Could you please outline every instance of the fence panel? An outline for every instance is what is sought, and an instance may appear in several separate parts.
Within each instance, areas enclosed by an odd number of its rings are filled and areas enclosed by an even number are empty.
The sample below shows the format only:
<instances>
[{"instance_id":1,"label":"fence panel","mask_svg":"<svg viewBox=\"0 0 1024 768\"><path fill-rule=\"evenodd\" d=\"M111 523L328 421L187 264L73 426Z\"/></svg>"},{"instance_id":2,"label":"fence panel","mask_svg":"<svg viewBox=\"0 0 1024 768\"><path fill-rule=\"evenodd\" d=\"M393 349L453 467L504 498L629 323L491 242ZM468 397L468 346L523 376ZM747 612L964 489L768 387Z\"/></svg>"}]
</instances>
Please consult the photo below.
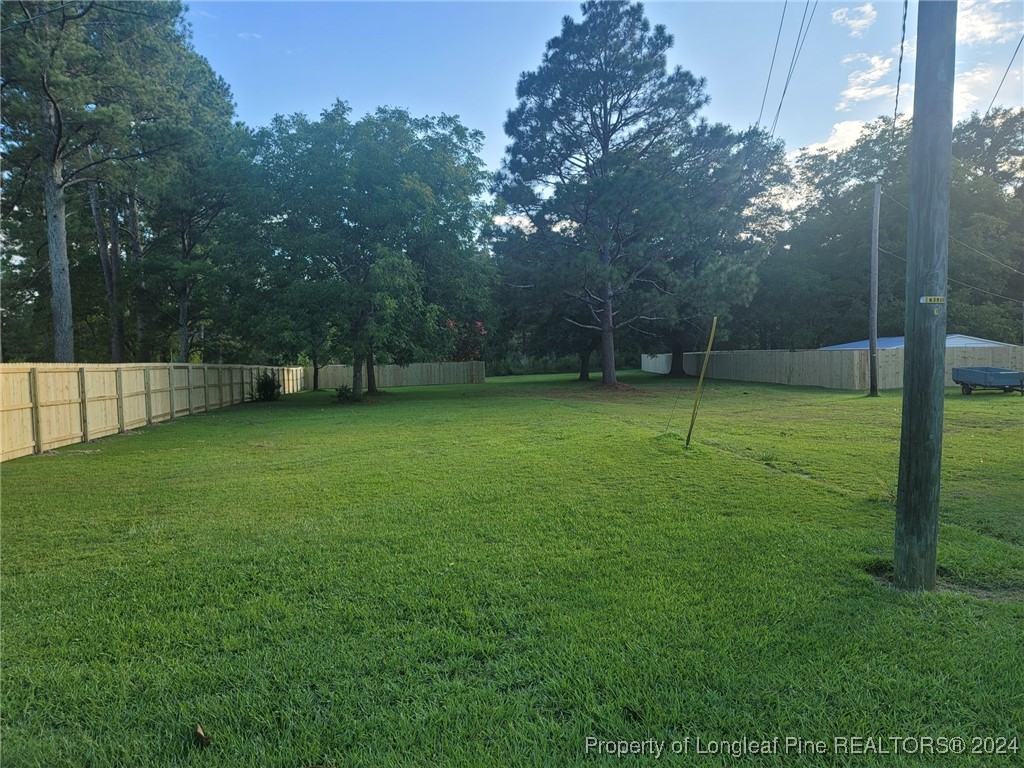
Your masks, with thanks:
<instances>
[{"instance_id":1,"label":"fence panel","mask_svg":"<svg viewBox=\"0 0 1024 768\"><path fill-rule=\"evenodd\" d=\"M485 365L481 360L467 362L415 363L406 366L390 365L376 365L374 369L377 386L381 388L394 388L410 386L424 386L450 384L484 384L486 375ZM346 365L328 365L319 369L319 388L324 389L332 389L344 386L352 386L353 367ZM312 389L313 371L311 367L307 367L302 370L301 376L296 376L297 386L303 389ZM364 364L363 369L363 381L365 386L366 378L366 369Z\"/></svg>"},{"instance_id":2,"label":"fence panel","mask_svg":"<svg viewBox=\"0 0 1024 768\"><path fill-rule=\"evenodd\" d=\"M150 388L149 392L150 416L153 422L163 421L171 418L171 406L170 395L171 373L170 368L165 366L146 366L149 372Z\"/></svg>"},{"instance_id":3,"label":"fence panel","mask_svg":"<svg viewBox=\"0 0 1024 768\"><path fill-rule=\"evenodd\" d=\"M130 430L147 424L242 402L247 398L249 375L261 370L272 370L284 384L283 392L288 394L302 390L304 379L302 368L266 368L251 366L212 366L177 364L86 365L68 364L0 364L0 462Z\"/></svg>"},{"instance_id":4,"label":"fence panel","mask_svg":"<svg viewBox=\"0 0 1024 768\"><path fill-rule=\"evenodd\" d=\"M86 407L86 420L88 427L88 439L92 440L119 432L117 376L115 367L84 366L84 390L87 395L85 399ZM48 443L47 448L58 447L51 442L55 433L49 430L44 430ZM54 372L54 375L63 378L66 374ZM76 393L78 401L82 401L82 393ZM68 442L77 442L80 440L71 440Z\"/></svg>"},{"instance_id":5,"label":"fence panel","mask_svg":"<svg viewBox=\"0 0 1024 768\"><path fill-rule=\"evenodd\" d=\"M32 376L28 367L20 367L11 371L0 379L0 409L3 449L0 460L7 460L32 453L35 449L32 386Z\"/></svg>"},{"instance_id":6,"label":"fence panel","mask_svg":"<svg viewBox=\"0 0 1024 768\"><path fill-rule=\"evenodd\" d=\"M129 430L146 425L149 421L147 405L146 372L146 366L132 365L121 368L123 430Z\"/></svg>"},{"instance_id":7,"label":"fence panel","mask_svg":"<svg viewBox=\"0 0 1024 768\"><path fill-rule=\"evenodd\" d=\"M707 374L710 378L838 389L864 390L869 388L869 354L867 350L745 350L711 352ZM1024 347L1007 345L1000 347L948 347L945 358L945 380L947 386L952 386L952 367L982 366L1024 370ZM879 389L898 389L903 387L904 349L878 350ZM697 375L703 362L704 353L685 353L683 368L688 375ZM671 355L662 355L660 361L663 366L671 366Z\"/></svg>"}]
</instances>

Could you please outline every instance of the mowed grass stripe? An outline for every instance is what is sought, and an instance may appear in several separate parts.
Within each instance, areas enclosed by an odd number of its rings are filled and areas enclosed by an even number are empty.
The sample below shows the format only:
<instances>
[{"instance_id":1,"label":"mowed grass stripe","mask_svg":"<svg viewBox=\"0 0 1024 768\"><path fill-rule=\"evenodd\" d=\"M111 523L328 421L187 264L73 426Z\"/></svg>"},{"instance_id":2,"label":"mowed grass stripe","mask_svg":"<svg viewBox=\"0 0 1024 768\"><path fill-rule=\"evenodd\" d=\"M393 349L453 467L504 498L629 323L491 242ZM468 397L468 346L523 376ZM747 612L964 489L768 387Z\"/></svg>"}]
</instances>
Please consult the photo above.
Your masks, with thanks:
<instances>
[{"instance_id":1,"label":"mowed grass stripe","mask_svg":"<svg viewBox=\"0 0 1024 768\"><path fill-rule=\"evenodd\" d=\"M574 764L593 760L583 753L584 737L726 739L781 735L827 738L839 734L1011 735L1024 708L1020 629L1024 608L1014 592L1024 581L1017 502L1022 483L1012 461L1015 430L985 425L1015 420L1012 398L947 402L947 424L967 424L965 432L947 432L946 473L982 477L943 526L941 560L964 583L995 596L988 600L960 591L905 596L879 585L868 571L888 559L892 540L891 504L877 478L893 477L899 399L715 383L702 405L695 446L682 450L683 406L664 432L678 384L637 375L633 392L604 393L561 377L392 392L369 405L345 407L319 392L229 409L3 466L3 759L14 765L271 765ZM984 428L997 449L983 467L970 436ZM197 720L215 741L202 752L188 735ZM948 756L929 764L971 764ZM868 757L862 764L902 764Z\"/></svg>"}]
</instances>

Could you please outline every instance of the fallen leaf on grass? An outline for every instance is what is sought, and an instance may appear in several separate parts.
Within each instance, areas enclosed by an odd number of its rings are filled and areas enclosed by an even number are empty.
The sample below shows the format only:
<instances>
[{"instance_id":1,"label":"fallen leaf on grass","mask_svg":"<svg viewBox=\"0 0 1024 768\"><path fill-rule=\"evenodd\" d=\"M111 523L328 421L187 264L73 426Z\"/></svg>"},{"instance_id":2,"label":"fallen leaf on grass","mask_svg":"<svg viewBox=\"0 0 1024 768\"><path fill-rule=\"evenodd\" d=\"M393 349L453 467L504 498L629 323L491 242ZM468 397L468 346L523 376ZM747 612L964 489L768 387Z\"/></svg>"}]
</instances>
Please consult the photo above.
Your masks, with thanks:
<instances>
[{"instance_id":1,"label":"fallen leaf on grass","mask_svg":"<svg viewBox=\"0 0 1024 768\"><path fill-rule=\"evenodd\" d=\"M200 746L205 747L210 746L212 739L206 735L200 723L196 723L195 735Z\"/></svg>"}]
</instances>

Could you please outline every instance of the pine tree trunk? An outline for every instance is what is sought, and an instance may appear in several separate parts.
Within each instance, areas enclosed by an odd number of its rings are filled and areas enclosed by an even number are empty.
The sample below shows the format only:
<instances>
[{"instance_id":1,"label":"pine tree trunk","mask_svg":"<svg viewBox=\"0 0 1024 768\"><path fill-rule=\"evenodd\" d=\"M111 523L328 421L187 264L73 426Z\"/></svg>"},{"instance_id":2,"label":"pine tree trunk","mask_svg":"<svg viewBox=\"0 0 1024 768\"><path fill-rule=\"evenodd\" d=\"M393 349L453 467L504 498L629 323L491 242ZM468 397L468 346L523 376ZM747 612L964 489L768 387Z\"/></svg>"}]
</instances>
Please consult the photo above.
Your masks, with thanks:
<instances>
[{"instance_id":1,"label":"pine tree trunk","mask_svg":"<svg viewBox=\"0 0 1024 768\"><path fill-rule=\"evenodd\" d=\"M124 306L121 299L122 291L121 249L120 244L119 211L116 196L111 192L108 203L110 230L108 256L110 260L110 271L112 279L112 293L110 297L111 327L111 350L113 363L122 363L126 361Z\"/></svg>"},{"instance_id":2,"label":"pine tree trunk","mask_svg":"<svg viewBox=\"0 0 1024 768\"><path fill-rule=\"evenodd\" d=\"M672 358L670 370L670 376L675 377L684 378L686 375L684 367L683 348L679 342L672 342L671 349Z\"/></svg>"},{"instance_id":3,"label":"pine tree trunk","mask_svg":"<svg viewBox=\"0 0 1024 768\"><path fill-rule=\"evenodd\" d=\"M318 357L315 351L314 351L311 356L313 379L312 385L313 391L319 391L319 372Z\"/></svg>"},{"instance_id":4,"label":"pine tree trunk","mask_svg":"<svg viewBox=\"0 0 1024 768\"><path fill-rule=\"evenodd\" d=\"M121 363L125 361L124 316L120 301L120 246L118 234L117 208L112 195L110 199L110 222L109 237L100 202L100 192L98 182L89 182L88 193L97 239L99 256L108 306L108 316L111 332L111 363Z\"/></svg>"},{"instance_id":5,"label":"pine tree trunk","mask_svg":"<svg viewBox=\"0 0 1024 768\"><path fill-rule=\"evenodd\" d=\"M374 366L375 362L372 349L367 352L366 360L367 382L367 394L372 395L380 394L377 388Z\"/></svg>"},{"instance_id":6,"label":"pine tree trunk","mask_svg":"<svg viewBox=\"0 0 1024 768\"><path fill-rule=\"evenodd\" d=\"M131 258L140 275L137 292L136 290L134 313L136 345L136 359L147 362L151 356L145 342L144 333L143 306L144 308L145 279L141 275L143 254L139 216L139 206L136 192L132 191L129 196L128 217L128 225L131 238Z\"/></svg>"},{"instance_id":7,"label":"pine tree trunk","mask_svg":"<svg viewBox=\"0 0 1024 768\"><path fill-rule=\"evenodd\" d=\"M188 325L188 297L187 292L183 295L179 296L178 316L179 338L180 352L179 359L181 363L188 363L190 354L190 341Z\"/></svg>"},{"instance_id":8,"label":"pine tree trunk","mask_svg":"<svg viewBox=\"0 0 1024 768\"><path fill-rule=\"evenodd\" d=\"M51 301L54 341L54 362L74 362L74 335L69 263L67 249L66 212L63 184L63 163L58 153L56 142L59 133L55 109L51 103L47 102L43 106L44 130L49 140L46 155L49 160L45 167L43 180L47 231L47 241L51 278Z\"/></svg>"},{"instance_id":9,"label":"pine tree trunk","mask_svg":"<svg viewBox=\"0 0 1024 768\"><path fill-rule=\"evenodd\" d=\"M606 386L613 386L617 384L615 365L614 325L611 282L606 282L602 305L602 321L601 342L602 364L602 384Z\"/></svg>"},{"instance_id":10,"label":"pine tree trunk","mask_svg":"<svg viewBox=\"0 0 1024 768\"><path fill-rule=\"evenodd\" d=\"M363 361L355 358L353 368L352 391L352 399L357 401L362 400L363 394L363 382L362 375Z\"/></svg>"},{"instance_id":11,"label":"pine tree trunk","mask_svg":"<svg viewBox=\"0 0 1024 768\"><path fill-rule=\"evenodd\" d=\"M362 372L364 361L364 357L361 353L359 333L353 336L352 342L353 358L353 367L352 394L353 400L360 401L363 397L363 377Z\"/></svg>"},{"instance_id":12,"label":"pine tree trunk","mask_svg":"<svg viewBox=\"0 0 1024 768\"><path fill-rule=\"evenodd\" d=\"M593 350L589 347L584 351L580 352L580 367L578 381L583 382L590 381L590 361Z\"/></svg>"}]
</instances>

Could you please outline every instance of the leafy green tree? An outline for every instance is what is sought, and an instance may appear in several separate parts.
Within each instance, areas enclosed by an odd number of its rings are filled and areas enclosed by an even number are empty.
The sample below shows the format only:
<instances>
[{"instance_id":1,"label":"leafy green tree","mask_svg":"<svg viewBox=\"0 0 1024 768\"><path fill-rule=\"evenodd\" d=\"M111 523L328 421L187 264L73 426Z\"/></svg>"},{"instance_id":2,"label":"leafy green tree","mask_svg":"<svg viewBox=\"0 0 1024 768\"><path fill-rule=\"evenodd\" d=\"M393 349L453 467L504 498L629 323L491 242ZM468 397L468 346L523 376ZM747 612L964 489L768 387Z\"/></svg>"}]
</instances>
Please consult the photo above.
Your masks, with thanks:
<instances>
[{"instance_id":1,"label":"leafy green tree","mask_svg":"<svg viewBox=\"0 0 1024 768\"><path fill-rule=\"evenodd\" d=\"M733 319L751 301L757 287L756 268L777 245L777 234L787 224L782 204L792 179L780 142L771 140L765 132L753 128L737 132L726 125L699 123L678 155L680 200L677 206L678 217L671 241L672 254L669 263L675 297L663 321L656 326L656 335L646 337L645 348L658 353L666 348L673 352L673 374L682 375L682 353L705 345L712 315L719 317L718 343L727 342L736 327Z\"/></svg>"},{"instance_id":2,"label":"leafy green tree","mask_svg":"<svg viewBox=\"0 0 1024 768\"><path fill-rule=\"evenodd\" d=\"M510 221L491 228L488 234L499 278L495 299L499 309L491 351L492 363L514 363L520 359L573 355L579 357L579 381L590 381L590 359L598 349L600 340L592 330L585 327L588 317L581 302L573 297L574 276L568 272L573 262L565 255L573 245L570 236L555 231L538 235Z\"/></svg>"},{"instance_id":3,"label":"leafy green tree","mask_svg":"<svg viewBox=\"0 0 1024 768\"><path fill-rule=\"evenodd\" d=\"M560 35L550 40L539 69L521 75L517 88L518 105L509 112L504 129L512 141L495 188L516 215L527 217L538 245L547 249L547 241L558 241L549 253L568 262L560 272L572 278L567 290L587 314L584 322L567 315L566 322L600 333L603 384L615 385L615 332L661 319L671 298L670 237L680 205L677 156L691 134L693 118L706 101L703 82L679 67L669 73L665 57L674 40L661 25L652 28L640 6L617 2L584 2L581 22L565 17ZM571 235L572 247L562 249L563 235Z\"/></svg>"},{"instance_id":4,"label":"leafy green tree","mask_svg":"<svg viewBox=\"0 0 1024 768\"><path fill-rule=\"evenodd\" d=\"M475 240L484 211L478 197L484 183L478 153L481 137L450 117L413 119L403 110L383 109L352 124L346 104L339 102L314 122L301 115L278 118L258 135L257 163L272 194L273 220L268 226L273 261L286 266L298 302L326 284L337 298L328 313L296 314L317 325L316 338L338 338L337 346L354 365L353 395L362 396L362 362L372 371L374 359L402 363L452 350L456 339L446 321L464 322L486 301L487 263Z\"/></svg>"},{"instance_id":5,"label":"leafy green tree","mask_svg":"<svg viewBox=\"0 0 1024 768\"><path fill-rule=\"evenodd\" d=\"M706 100L703 81L679 68L669 72L665 59L673 40L662 26L651 27L640 6L617 2L586 2L580 23L566 17L560 36L550 40L540 68L521 76L517 89L518 105L510 111L504 128L512 141L495 188L508 205L512 221L525 228L527 247L513 273L532 261L548 292L560 293L563 322L599 335L604 385L615 384L615 335L674 341L687 333L686 317L748 300L753 291L753 270L764 252L763 224L767 224L767 189L786 181L781 146L756 130L738 134L727 127L695 120ZM508 283L540 284L521 275ZM585 359L589 347L581 342L578 353Z\"/></svg>"},{"instance_id":6,"label":"leafy green tree","mask_svg":"<svg viewBox=\"0 0 1024 768\"><path fill-rule=\"evenodd\" d=\"M1007 190L1011 198L1024 198L1024 109L996 107L983 116L978 113L974 113L955 127L954 156L962 165L965 172L978 177L985 176Z\"/></svg>"},{"instance_id":7,"label":"leafy green tree","mask_svg":"<svg viewBox=\"0 0 1024 768\"><path fill-rule=\"evenodd\" d=\"M882 179L879 279L879 336L902 335L904 322L904 292L909 171L909 126L901 120L894 128L892 118L882 118L868 125L855 145L843 151L821 151L802 156L797 163L803 203L794 214L794 224L784 235L784 245L759 267L759 291L739 324L745 331L732 339L736 345L769 348L810 348L867 337L870 245L874 178ZM975 115L955 127L953 176L951 185L948 307L948 331L1014 342L1021 338L1020 309L1024 291L1024 202L1015 183L1024 157L1023 110L995 110L986 117Z\"/></svg>"},{"instance_id":8,"label":"leafy green tree","mask_svg":"<svg viewBox=\"0 0 1024 768\"><path fill-rule=\"evenodd\" d=\"M176 311L178 337L177 346L179 361L189 361L193 348L196 316L201 313L204 291L217 290L206 283L221 280L215 255L216 243L215 225L231 204L242 169L240 165L245 162L240 146L248 137L242 129L232 127L226 120L219 124L208 125L201 138L176 155L175 169L168 176L152 202L147 221L153 240L142 266L149 292L167 291L157 299L168 298Z\"/></svg>"},{"instance_id":9,"label":"leafy green tree","mask_svg":"<svg viewBox=\"0 0 1024 768\"><path fill-rule=\"evenodd\" d=\"M376 359L400 364L450 353L456 345L458 324L475 321L484 310L489 287L489 266L476 240L486 212L479 199L486 181L479 153L483 137L450 116L414 118L401 109L381 109L357 122L351 165L354 188L360 192L349 209L352 225L347 234L358 251L375 254L366 282L370 297L359 320L350 326L354 357L366 360L369 373Z\"/></svg>"},{"instance_id":10,"label":"leafy green tree","mask_svg":"<svg viewBox=\"0 0 1024 768\"><path fill-rule=\"evenodd\" d=\"M46 236L51 281L50 300L53 322L54 360L73 361L75 352L70 265L68 256L67 195L71 186L93 181L104 172L103 166L128 162L160 149L159 112L154 113L151 90L163 81L167 63L185 43L185 29L181 20L182 6L177 2L132 3L118 2L38 2L30 3L4 3L0 6L3 133L4 161L13 171L5 180L19 185L30 177L39 178L45 208Z\"/></svg>"}]
</instances>

